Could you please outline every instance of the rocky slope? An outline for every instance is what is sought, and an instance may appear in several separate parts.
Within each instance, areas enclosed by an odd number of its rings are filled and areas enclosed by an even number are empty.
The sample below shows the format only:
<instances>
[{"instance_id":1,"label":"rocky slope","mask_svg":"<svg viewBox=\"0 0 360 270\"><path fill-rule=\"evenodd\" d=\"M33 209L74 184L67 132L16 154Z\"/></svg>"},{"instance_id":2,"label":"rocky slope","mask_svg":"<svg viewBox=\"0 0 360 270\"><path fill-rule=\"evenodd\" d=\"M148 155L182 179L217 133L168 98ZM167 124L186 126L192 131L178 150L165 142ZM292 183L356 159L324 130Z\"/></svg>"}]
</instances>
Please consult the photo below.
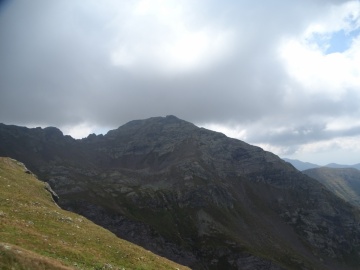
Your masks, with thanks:
<instances>
[{"instance_id":1,"label":"rocky slope","mask_svg":"<svg viewBox=\"0 0 360 270\"><path fill-rule=\"evenodd\" d=\"M323 167L319 168L313 169L303 171L303 173L317 180L321 183L325 185L328 189L338 196L347 201L355 206L360 207L360 171L356 169L352 168L332 168Z\"/></svg>"},{"instance_id":2,"label":"rocky slope","mask_svg":"<svg viewBox=\"0 0 360 270\"><path fill-rule=\"evenodd\" d=\"M271 153L218 133L201 128L172 116L133 121L103 136L90 135L87 139L75 140L54 128L30 129L13 126L0 125L0 154L19 159L50 184L60 197L59 202L61 206L84 215L124 238L139 244L159 254L196 269L357 269L360 264L360 213L327 190L322 184L299 172L292 166Z\"/></svg>"},{"instance_id":3,"label":"rocky slope","mask_svg":"<svg viewBox=\"0 0 360 270\"><path fill-rule=\"evenodd\" d=\"M118 238L113 234L91 222L82 216L63 210L54 202L46 184L40 181L22 164L9 158L0 158L0 269L23 270L71 270L80 269L84 270L105 269L121 270L126 269L151 269L155 270L162 269L189 269L169 261L133 244Z\"/></svg>"}]
</instances>

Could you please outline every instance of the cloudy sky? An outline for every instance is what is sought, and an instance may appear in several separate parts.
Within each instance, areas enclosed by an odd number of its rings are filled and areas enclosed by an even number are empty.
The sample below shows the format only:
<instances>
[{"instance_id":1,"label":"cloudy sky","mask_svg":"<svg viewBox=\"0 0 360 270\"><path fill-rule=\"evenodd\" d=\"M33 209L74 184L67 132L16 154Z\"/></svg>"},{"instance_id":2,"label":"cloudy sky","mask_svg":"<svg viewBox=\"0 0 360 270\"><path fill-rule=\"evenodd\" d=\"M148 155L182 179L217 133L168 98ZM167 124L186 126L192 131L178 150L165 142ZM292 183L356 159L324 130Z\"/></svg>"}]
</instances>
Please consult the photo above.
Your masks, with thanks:
<instances>
[{"instance_id":1,"label":"cloudy sky","mask_svg":"<svg viewBox=\"0 0 360 270\"><path fill-rule=\"evenodd\" d=\"M345 164L360 163L360 1L314 0L275 1L225 0L48 0L0 0L0 122L31 127L57 126L65 133L80 138L92 133L104 133L131 120L172 114L183 119L259 146L283 157L294 158L319 164L334 162Z\"/></svg>"}]
</instances>

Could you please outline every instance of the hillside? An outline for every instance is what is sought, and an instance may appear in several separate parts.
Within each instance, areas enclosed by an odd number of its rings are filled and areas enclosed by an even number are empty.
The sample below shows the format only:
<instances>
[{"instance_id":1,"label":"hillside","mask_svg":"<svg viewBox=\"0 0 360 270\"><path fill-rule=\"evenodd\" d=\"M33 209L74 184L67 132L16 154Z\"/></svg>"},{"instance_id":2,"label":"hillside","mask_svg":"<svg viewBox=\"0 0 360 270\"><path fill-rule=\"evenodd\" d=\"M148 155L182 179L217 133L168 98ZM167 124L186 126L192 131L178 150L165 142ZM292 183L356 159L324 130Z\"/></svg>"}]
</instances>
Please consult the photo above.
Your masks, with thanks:
<instances>
[{"instance_id":1,"label":"hillside","mask_svg":"<svg viewBox=\"0 0 360 270\"><path fill-rule=\"evenodd\" d=\"M29 172L20 162L7 158L0 158L0 269L12 269L17 270L24 269L57 269L61 270L70 269L187 269L147 251L126 241L120 239L108 231L98 226L81 216L61 209L55 204L50 193L46 189L46 185Z\"/></svg>"},{"instance_id":2,"label":"hillside","mask_svg":"<svg viewBox=\"0 0 360 270\"><path fill-rule=\"evenodd\" d=\"M47 181L60 197L59 206L81 214L112 231L117 235L151 250L160 255L196 269L358 269L360 264L360 212L331 193L315 180L303 174L275 155L241 141L229 138L222 134L201 128L172 116L132 121L101 136L91 135L83 140L75 140L55 128L30 128L0 125L0 154L19 159L43 179Z\"/></svg>"},{"instance_id":3,"label":"hillside","mask_svg":"<svg viewBox=\"0 0 360 270\"><path fill-rule=\"evenodd\" d=\"M352 168L332 168L323 167L319 168L313 169L303 171L303 173L317 180L324 185L335 194L345 200L356 206L360 207L360 171L356 169Z\"/></svg>"},{"instance_id":4,"label":"hillside","mask_svg":"<svg viewBox=\"0 0 360 270\"><path fill-rule=\"evenodd\" d=\"M335 168L353 168L359 170L360 170L360 163L355 164L351 165L343 165L341 164L332 163L328 164L324 167Z\"/></svg>"}]
</instances>

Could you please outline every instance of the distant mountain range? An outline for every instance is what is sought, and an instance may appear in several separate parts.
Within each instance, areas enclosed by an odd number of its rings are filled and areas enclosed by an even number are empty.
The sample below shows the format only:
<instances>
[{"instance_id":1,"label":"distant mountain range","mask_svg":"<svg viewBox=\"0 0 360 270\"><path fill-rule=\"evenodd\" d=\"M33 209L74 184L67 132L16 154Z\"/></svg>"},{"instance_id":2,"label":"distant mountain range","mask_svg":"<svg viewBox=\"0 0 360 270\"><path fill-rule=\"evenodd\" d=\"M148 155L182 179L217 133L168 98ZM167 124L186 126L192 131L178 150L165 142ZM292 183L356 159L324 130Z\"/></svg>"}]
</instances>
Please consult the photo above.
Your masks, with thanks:
<instances>
[{"instance_id":1,"label":"distant mountain range","mask_svg":"<svg viewBox=\"0 0 360 270\"><path fill-rule=\"evenodd\" d=\"M63 208L80 214L120 236L160 255L196 270L271 269L360 269L360 208L351 205L331 192L316 180L300 172L291 165L273 154L239 140L229 138L222 134L201 128L174 116L167 116L132 121L104 135L91 135L79 141L65 135L57 128L30 128L0 124L0 155L14 158L22 162L41 179L45 180L59 196L59 205ZM38 194L34 193L32 202L36 203ZM5 191L11 183L0 186ZM0 202L8 203L0 197ZM78 241L79 248L82 242Z\"/></svg>"},{"instance_id":2,"label":"distant mountain range","mask_svg":"<svg viewBox=\"0 0 360 270\"><path fill-rule=\"evenodd\" d=\"M294 167L300 171L306 170L308 169L320 167L321 166L312 163L306 162L305 162L298 160L293 159L283 158L283 160L289 163L294 166Z\"/></svg>"},{"instance_id":3,"label":"distant mountain range","mask_svg":"<svg viewBox=\"0 0 360 270\"><path fill-rule=\"evenodd\" d=\"M333 163L328 164L324 166L319 165L294 159L283 158L283 160L291 164L297 169L301 171L307 170L309 169L322 167L335 168L354 168L358 170L360 170L360 163L359 163L352 165L344 165Z\"/></svg>"}]
</instances>

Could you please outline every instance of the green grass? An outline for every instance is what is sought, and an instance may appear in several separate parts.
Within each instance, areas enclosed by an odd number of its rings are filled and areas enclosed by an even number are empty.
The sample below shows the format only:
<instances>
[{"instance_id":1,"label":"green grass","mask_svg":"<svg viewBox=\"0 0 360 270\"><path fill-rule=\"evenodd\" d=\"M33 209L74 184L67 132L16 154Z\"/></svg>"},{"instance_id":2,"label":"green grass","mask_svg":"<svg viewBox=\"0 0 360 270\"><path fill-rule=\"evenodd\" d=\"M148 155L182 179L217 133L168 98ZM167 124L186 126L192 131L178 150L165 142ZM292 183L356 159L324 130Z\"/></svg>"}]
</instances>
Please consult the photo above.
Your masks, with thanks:
<instances>
[{"instance_id":1,"label":"green grass","mask_svg":"<svg viewBox=\"0 0 360 270\"><path fill-rule=\"evenodd\" d=\"M33 269L38 269L67 270L74 268L67 267L60 263L59 261L42 256L27 250L21 248L17 246L1 243L0 244L0 269L24 270Z\"/></svg>"},{"instance_id":2,"label":"green grass","mask_svg":"<svg viewBox=\"0 0 360 270\"><path fill-rule=\"evenodd\" d=\"M188 269L156 255L124 240L118 238L113 234L89 221L83 217L61 209L53 202L51 196L45 189L43 183L30 174L26 174L23 167L16 161L6 158L0 158L0 269L127 269Z\"/></svg>"}]
</instances>

